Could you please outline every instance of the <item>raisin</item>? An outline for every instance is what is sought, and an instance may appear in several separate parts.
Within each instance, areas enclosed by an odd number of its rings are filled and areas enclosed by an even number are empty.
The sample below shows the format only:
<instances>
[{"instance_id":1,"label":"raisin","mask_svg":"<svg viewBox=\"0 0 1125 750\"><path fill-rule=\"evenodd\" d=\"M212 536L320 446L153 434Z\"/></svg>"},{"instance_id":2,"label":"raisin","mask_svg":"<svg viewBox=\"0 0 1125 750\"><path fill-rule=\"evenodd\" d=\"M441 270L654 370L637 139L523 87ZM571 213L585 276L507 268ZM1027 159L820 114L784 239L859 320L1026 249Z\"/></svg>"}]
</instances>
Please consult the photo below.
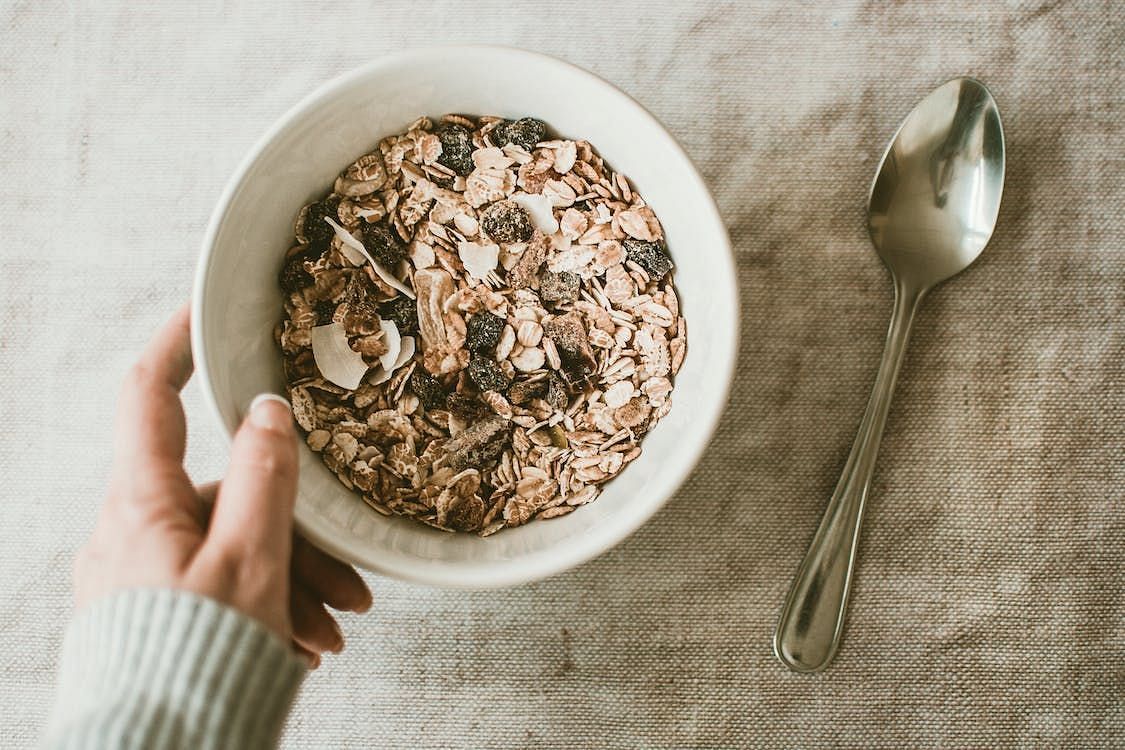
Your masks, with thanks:
<instances>
[{"instance_id":1,"label":"raisin","mask_svg":"<svg viewBox=\"0 0 1125 750\"><path fill-rule=\"evenodd\" d=\"M345 300L351 307L362 310L364 315L373 316L379 316L379 309L376 301L379 294L378 289L366 274L358 270L349 277L345 290Z\"/></svg>"},{"instance_id":2,"label":"raisin","mask_svg":"<svg viewBox=\"0 0 1125 750\"><path fill-rule=\"evenodd\" d=\"M446 397L445 389L437 379L427 373L421 368L415 368L410 378L410 386L413 392L427 409L439 408L445 405Z\"/></svg>"},{"instance_id":3,"label":"raisin","mask_svg":"<svg viewBox=\"0 0 1125 750\"><path fill-rule=\"evenodd\" d=\"M662 243L644 241L630 238L624 240L623 244L628 260L632 261L645 270L653 281L659 281L672 269L673 263L666 253Z\"/></svg>"},{"instance_id":4,"label":"raisin","mask_svg":"<svg viewBox=\"0 0 1125 750\"><path fill-rule=\"evenodd\" d=\"M564 410L567 406L569 401L567 385L558 375L552 373L548 379L544 398L549 405L557 410Z\"/></svg>"},{"instance_id":5,"label":"raisin","mask_svg":"<svg viewBox=\"0 0 1125 750\"><path fill-rule=\"evenodd\" d=\"M525 117L515 121L504 121L492 131L493 140L496 145L502 147L509 142L530 151L546 137L546 124L539 120Z\"/></svg>"},{"instance_id":6,"label":"raisin","mask_svg":"<svg viewBox=\"0 0 1125 750\"><path fill-rule=\"evenodd\" d=\"M468 375L481 391L497 391L502 393L509 387L510 379L493 359L480 356L474 356L467 367Z\"/></svg>"},{"instance_id":7,"label":"raisin","mask_svg":"<svg viewBox=\"0 0 1125 750\"><path fill-rule=\"evenodd\" d=\"M580 277L576 274L567 271L553 272L548 270L540 274L540 297L545 302L564 302L576 300L579 293Z\"/></svg>"},{"instance_id":8,"label":"raisin","mask_svg":"<svg viewBox=\"0 0 1125 750\"><path fill-rule=\"evenodd\" d=\"M394 322L401 336L417 333L418 327L417 302L403 295L398 295L382 305L380 310L381 317Z\"/></svg>"},{"instance_id":9,"label":"raisin","mask_svg":"<svg viewBox=\"0 0 1125 750\"><path fill-rule=\"evenodd\" d=\"M331 301L326 300L317 303L315 308L317 315L317 325L326 325L332 323L337 308L337 304Z\"/></svg>"},{"instance_id":10,"label":"raisin","mask_svg":"<svg viewBox=\"0 0 1125 750\"><path fill-rule=\"evenodd\" d=\"M461 393L453 392L447 396L445 405L449 412L462 421L468 423L484 418L492 413L491 408L478 399Z\"/></svg>"},{"instance_id":11,"label":"raisin","mask_svg":"<svg viewBox=\"0 0 1125 750\"><path fill-rule=\"evenodd\" d=\"M284 367L286 377L289 382L315 376L318 372L313 353L310 347L301 351L296 357L291 360L285 360Z\"/></svg>"},{"instance_id":12,"label":"raisin","mask_svg":"<svg viewBox=\"0 0 1125 750\"><path fill-rule=\"evenodd\" d=\"M290 294L298 291L313 284L313 278L304 267L304 262L307 257L305 253L299 253L285 260L279 273L278 280L283 291Z\"/></svg>"},{"instance_id":13,"label":"raisin","mask_svg":"<svg viewBox=\"0 0 1125 750\"><path fill-rule=\"evenodd\" d=\"M379 264L392 271L406 255L406 248L399 240L395 233L382 224L368 224L362 229L363 243L367 250Z\"/></svg>"},{"instance_id":14,"label":"raisin","mask_svg":"<svg viewBox=\"0 0 1125 750\"><path fill-rule=\"evenodd\" d=\"M489 352L493 350L498 342L505 323L505 319L484 311L469 317L466 326L466 347L472 352Z\"/></svg>"},{"instance_id":15,"label":"raisin","mask_svg":"<svg viewBox=\"0 0 1125 750\"><path fill-rule=\"evenodd\" d=\"M326 215L335 221L338 217L339 198L331 195L308 206L303 225L303 232L310 245L326 248L334 235L334 230L325 220Z\"/></svg>"},{"instance_id":16,"label":"raisin","mask_svg":"<svg viewBox=\"0 0 1125 750\"><path fill-rule=\"evenodd\" d=\"M508 393L508 397L511 403L522 406L528 403L533 399L538 398L544 398L547 394L548 385L547 381L543 379L532 381L517 381L510 386Z\"/></svg>"},{"instance_id":17,"label":"raisin","mask_svg":"<svg viewBox=\"0 0 1125 750\"><path fill-rule=\"evenodd\" d=\"M440 140L442 147L442 152L436 161L461 176L465 176L471 173L475 167L471 156L473 149L471 133L465 127L451 123L445 123L435 128L434 133Z\"/></svg>"},{"instance_id":18,"label":"raisin","mask_svg":"<svg viewBox=\"0 0 1125 750\"><path fill-rule=\"evenodd\" d=\"M485 233L493 240L500 243L516 243L529 241L532 235L533 227L529 215L525 209L511 200L502 200L490 205L482 212L480 223Z\"/></svg>"},{"instance_id":19,"label":"raisin","mask_svg":"<svg viewBox=\"0 0 1125 750\"><path fill-rule=\"evenodd\" d=\"M493 129L488 133L492 144L497 147L502 147L510 142L507 137L507 130L512 121L504 120L495 125Z\"/></svg>"}]
</instances>

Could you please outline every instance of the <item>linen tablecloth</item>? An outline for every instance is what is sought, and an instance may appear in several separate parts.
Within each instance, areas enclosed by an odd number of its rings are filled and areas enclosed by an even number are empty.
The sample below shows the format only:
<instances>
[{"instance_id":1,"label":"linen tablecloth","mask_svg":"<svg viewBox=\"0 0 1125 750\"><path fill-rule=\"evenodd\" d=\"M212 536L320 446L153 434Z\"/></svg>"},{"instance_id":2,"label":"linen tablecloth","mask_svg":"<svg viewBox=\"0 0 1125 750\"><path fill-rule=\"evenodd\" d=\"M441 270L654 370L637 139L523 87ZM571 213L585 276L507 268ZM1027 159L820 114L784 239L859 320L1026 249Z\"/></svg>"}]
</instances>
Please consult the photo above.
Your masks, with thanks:
<instances>
[{"instance_id":1,"label":"linen tablecloth","mask_svg":"<svg viewBox=\"0 0 1125 750\"><path fill-rule=\"evenodd\" d=\"M343 618L349 647L308 678L283 738L286 748L995 747L1109 748L1125 746L1125 413L1125 258L1123 7L1114 2L738 3L477 2L471 3L0 3L0 415L0 561L0 738L16 747L33 743L49 706L61 629L69 613L69 563L103 497L113 400L121 375L156 325L188 296L203 227L222 186L255 138L286 108L327 78L379 55L434 42L499 42L547 51L591 69L640 99L683 142L715 191L737 253L744 337L728 412L698 470L668 506L629 540L595 561L543 583L483 594L436 590L372 578L378 604L368 616ZM942 81L962 73L984 79L999 100L1007 138L1008 174L997 234L977 264L924 303L891 411L866 518L846 638L833 668L818 677L790 674L775 661L768 645L780 604L837 478L872 384L892 300L888 279L863 228L866 191L883 146L914 103ZM224 443L194 384L186 390L192 475L204 481L224 470Z\"/></svg>"}]
</instances>

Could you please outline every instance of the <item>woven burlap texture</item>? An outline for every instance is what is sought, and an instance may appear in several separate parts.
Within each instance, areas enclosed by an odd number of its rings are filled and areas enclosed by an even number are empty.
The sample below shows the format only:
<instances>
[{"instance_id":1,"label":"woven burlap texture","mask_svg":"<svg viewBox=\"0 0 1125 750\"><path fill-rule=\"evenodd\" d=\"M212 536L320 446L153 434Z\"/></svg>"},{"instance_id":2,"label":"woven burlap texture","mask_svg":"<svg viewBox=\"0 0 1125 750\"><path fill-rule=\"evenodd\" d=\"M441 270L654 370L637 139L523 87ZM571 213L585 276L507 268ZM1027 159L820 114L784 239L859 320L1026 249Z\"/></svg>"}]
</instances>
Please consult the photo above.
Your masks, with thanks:
<instances>
[{"instance_id":1,"label":"woven burlap texture","mask_svg":"<svg viewBox=\"0 0 1125 750\"><path fill-rule=\"evenodd\" d=\"M374 579L375 611L343 620L349 647L307 680L283 738L285 748L1016 747L1093 748L1125 745L1125 507L1125 324L1122 8L1113 2L739 3L478 2L470 3L0 3L0 385L2 501L0 505L0 735L17 747L34 743L49 704L61 630L69 612L69 565L103 497L114 396L121 376L154 327L188 296L203 227L222 186L253 141L291 104L329 77L384 53L437 42L497 42L544 50L594 70L639 99L682 141L705 175L729 224L738 263L744 337L729 409L705 458L675 499L627 542L593 562L544 583L489 593L448 592ZM928 298L919 316L888 423L869 504L845 642L832 670L816 677L791 675L775 662L768 644L783 596L837 479L873 380L891 304L891 288L863 229L865 192L886 141L915 102L940 82L962 73L987 81L1002 108L1010 161L998 232L977 264ZM201 481L220 475L226 459L219 431L193 385L187 390L191 470Z\"/></svg>"}]
</instances>

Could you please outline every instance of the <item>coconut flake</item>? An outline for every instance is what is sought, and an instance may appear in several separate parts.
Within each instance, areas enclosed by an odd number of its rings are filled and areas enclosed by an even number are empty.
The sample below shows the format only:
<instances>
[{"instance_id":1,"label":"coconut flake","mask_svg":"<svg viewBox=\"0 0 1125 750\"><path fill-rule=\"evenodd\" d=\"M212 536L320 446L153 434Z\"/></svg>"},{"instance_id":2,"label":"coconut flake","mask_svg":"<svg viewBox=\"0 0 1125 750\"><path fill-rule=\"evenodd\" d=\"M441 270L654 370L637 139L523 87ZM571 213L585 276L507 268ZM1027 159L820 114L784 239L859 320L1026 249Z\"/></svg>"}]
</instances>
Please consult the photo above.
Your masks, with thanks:
<instances>
[{"instance_id":1,"label":"coconut flake","mask_svg":"<svg viewBox=\"0 0 1125 750\"><path fill-rule=\"evenodd\" d=\"M550 199L546 196L519 192L511 194L510 199L525 209L529 214L534 226L545 234L551 235L558 230L558 223L554 216Z\"/></svg>"},{"instance_id":2,"label":"coconut flake","mask_svg":"<svg viewBox=\"0 0 1125 750\"><path fill-rule=\"evenodd\" d=\"M392 372L397 370L408 362L413 357L416 352L416 342L414 337L402 337L399 355L395 361L392 368Z\"/></svg>"},{"instance_id":3,"label":"coconut flake","mask_svg":"<svg viewBox=\"0 0 1125 750\"><path fill-rule=\"evenodd\" d=\"M416 299L416 296L412 290L387 270L368 256L372 266L378 276L388 285L402 293L410 299Z\"/></svg>"},{"instance_id":4,"label":"coconut flake","mask_svg":"<svg viewBox=\"0 0 1125 750\"><path fill-rule=\"evenodd\" d=\"M436 255L432 246L419 240L415 240L410 247L410 258L416 269L428 268L433 265L436 259Z\"/></svg>"},{"instance_id":5,"label":"coconut flake","mask_svg":"<svg viewBox=\"0 0 1125 750\"><path fill-rule=\"evenodd\" d=\"M369 369L363 357L349 346L346 329L338 323L333 322L326 325L313 327L310 336L314 359L318 369L325 378L336 385L349 390L355 390Z\"/></svg>"},{"instance_id":6,"label":"coconut flake","mask_svg":"<svg viewBox=\"0 0 1125 750\"><path fill-rule=\"evenodd\" d=\"M400 352L401 344L401 338L396 324L392 320L380 319L380 326L387 349L379 358L381 366L385 369L392 369Z\"/></svg>"},{"instance_id":7,"label":"coconut flake","mask_svg":"<svg viewBox=\"0 0 1125 750\"><path fill-rule=\"evenodd\" d=\"M368 252L362 243L355 236L329 217L325 216L325 221L329 223L345 245L358 251L370 264L378 276L389 286L404 294L411 299L416 298L412 290L376 261Z\"/></svg>"},{"instance_id":8,"label":"coconut flake","mask_svg":"<svg viewBox=\"0 0 1125 750\"><path fill-rule=\"evenodd\" d=\"M331 225L337 237L340 238L343 244L343 251L348 260L357 265L362 265L365 259L371 259L361 242L349 231L328 216L325 216L325 221Z\"/></svg>"},{"instance_id":9,"label":"coconut flake","mask_svg":"<svg viewBox=\"0 0 1125 750\"><path fill-rule=\"evenodd\" d=\"M576 161L576 144L572 141L564 141L555 149L555 159L554 170L561 174L569 172L573 167Z\"/></svg>"},{"instance_id":10,"label":"coconut flake","mask_svg":"<svg viewBox=\"0 0 1125 750\"><path fill-rule=\"evenodd\" d=\"M389 380L396 371L412 359L416 351L416 341L414 337L403 337L401 345L399 355L389 370L381 365L377 366L367 381L372 385L377 385Z\"/></svg>"},{"instance_id":11,"label":"coconut flake","mask_svg":"<svg viewBox=\"0 0 1125 750\"><path fill-rule=\"evenodd\" d=\"M474 277L482 281L486 280L490 272L494 271L497 266L499 255L499 246L495 244L479 244L467 241L461 241L458 246L458 254L467 272Z\"/></svg>"}]
</instances>

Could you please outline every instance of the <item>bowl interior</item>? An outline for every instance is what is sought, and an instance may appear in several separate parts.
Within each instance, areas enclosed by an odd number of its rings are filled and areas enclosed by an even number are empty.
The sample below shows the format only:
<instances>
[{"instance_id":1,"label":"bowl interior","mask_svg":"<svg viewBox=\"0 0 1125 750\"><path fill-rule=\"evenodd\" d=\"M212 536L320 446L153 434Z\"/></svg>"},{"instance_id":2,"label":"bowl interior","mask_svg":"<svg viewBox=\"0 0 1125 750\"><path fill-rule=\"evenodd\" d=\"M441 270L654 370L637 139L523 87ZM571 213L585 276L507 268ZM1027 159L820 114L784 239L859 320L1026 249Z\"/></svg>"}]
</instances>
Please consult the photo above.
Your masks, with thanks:
<instances>
[{"instance_id":1,"label":"bowl interior","mask_svg":"<svg viewBox=\"0 0 1125 750\"><path fill-rule=\"evenodd\" d=\"M734 362L738 320L734 273L727 236L709 193L684 154L653 117L625 95L594 76L558 60L518 50L480 47L423 50L379 61L325 85L291 111L262 140L231 183L212 220L197 281L192 339L203 386L229 434L237 427L250 400L260 391L284 392L283 376L271 332L281 313L281 296L275 281L283 252L290 246L295 212L328 189L338 172L388 134L400 133L420 114L438 116L446 112L540 117L562 136L589 140L610 165L626 174L660 217L674 261L682 311L689 325L688 352L674 385L672 410L644 440L642 455L609 484L598 500L566 516L503 531L489 538L443 533L410 520L380 516L339 483L310 450L302 448L297 523L308 538L341 558L396 577L440 585L475 587L506 585L549 575L595 555L622 539L654 513L687 475L706 444L724 404Z\"/></svg>"}]
</instances>

